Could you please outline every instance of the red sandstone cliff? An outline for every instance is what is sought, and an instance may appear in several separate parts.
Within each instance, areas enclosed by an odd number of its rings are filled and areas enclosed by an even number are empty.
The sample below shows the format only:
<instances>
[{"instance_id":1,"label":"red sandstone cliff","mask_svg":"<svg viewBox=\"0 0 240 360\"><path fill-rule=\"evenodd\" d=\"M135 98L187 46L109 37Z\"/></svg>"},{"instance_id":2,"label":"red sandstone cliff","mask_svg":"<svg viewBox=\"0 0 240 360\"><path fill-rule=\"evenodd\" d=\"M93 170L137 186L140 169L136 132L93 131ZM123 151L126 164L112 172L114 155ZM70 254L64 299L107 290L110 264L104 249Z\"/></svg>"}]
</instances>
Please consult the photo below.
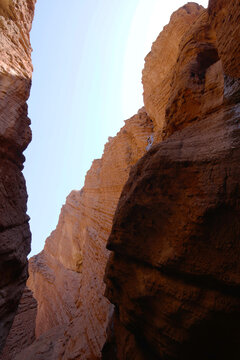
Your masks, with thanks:
<instances>
[{"instance_id":1,"label":"red sandstone cliff","mask_svg":"<svg viewBox=\"0 0 240 360\"><path fill-rule=\"evenodd\" d=\"M16 1L8 0L1 0L0 5L0 161L0 277L0 350L3 346L12 322L27 279L27 256L30 250L30 240L31 236L28 223L29 218L26 214L26 208L27 196L25 182L22 173L24 158L22 154L31 139L31 132L29 127L30 121L27 115L27 106L26 102L29 96L32 70L31 57L31 49L29 37L34 11L35 0L20 0Z\"/></svg>"},{"instance_id":2,"label":"red sandstone cliff","mask_svg":"<svg viewBox=\"0 0 240 360\"><path fill-rule=\"evenodd\" d=\"M153 121L156 134L155 135L155 142L162 140L163 125L165 121L165 114L167 105L171 90L171 82L175 72L175 68L179 53L179 46L183 37L189 28L203 10L203 7L195 3L189 3L184 6L172 14L169 24L165 26L152 46L151 52L145 57L145 65L142 73L143 93L144 103L148 114Z\"/></svg>"},{"instance_id":3,"label":"red sandstone cliff","mask_svg":"<svg viewBox=\"0 0 240 360\"><path fill-rule=\"evenodd\" d=\"M106 330L112 308L107 299L103 296L105 289L103 278L108 255L106 248L106 242L111 230L113 216L124 184L128 177L131 166L146 153L147 140L153 131L153 123L146 114L145 110L141 109L138 114L126 121L124 126L115 137L109 139L101 159L95 160L86 176L84 188L80 191L73 191L68 197L66 203L62 208L57 227L46 241L44 249L41 253L33 257L30 261L28 286L33 292L38 304L38 309L36 323L36 332L37 340L28 348L18 355L16 359L84 359L99 359L101 355L101 350L106 339Z\"/></svg>"},{"instance_id":4,"label":"red sandstone cliff","mask_svg":"<svg viewBox=\"0 0 240 360\"><path fill-rule=\"evenodd\" d=\"M240 353L239 337L240 333L239 240L239 167L240 155L239 124L239 26L240 8L235 0L210 0L208 12L196 4L190 3L179 9L154 43L151 52L147 55L143 75L145 108L127 122L116 137L109 139L101 159L94 161L86 177L84 189L70 193L62 209L57 227L46 241L44 250L30 260L30 276L28 284L38 302L36 325L36 341L16 356L14 360L39 359L98 359L108 331L108 339L102 351L104 360L197 359L239 359ZM107 297L115 306L115 311L103 294L105 287L103 281L105 267L109 254L105 247L108 238L108 248L112 251L105 275ZM146 152L147 138L153 134L155 145Z\"/></svg>"},{"instance_id":5,"label":"red sandstone cliff","mask_svg":"<svg viewBox=\"0 0 240 360\"><path fill-rule=\"evenodd\" d=\"M179 41L179 50L169 86L169 93L164 114L147 98L145 103L146 111L153 114L155 121L160 113L163 141L153 147L132 169L128 180L123 190L114 218L111 234L108 240L108 249L112 251L107 267L105 280L107 285L106 295L115 306L109 337L103 351L103 359L179 359L240 359L240 270L239 266L240 204L239 182L240 176L240 135L239 130L240 112L239 81L240 11L239 2L232 0L210 0L208 12L204 10ZM155 83L150 83L146 86L151 99L151 87L155 95ZM149 69L150 54L146 59L145 69Z\"/></svg>"}]
</instances>

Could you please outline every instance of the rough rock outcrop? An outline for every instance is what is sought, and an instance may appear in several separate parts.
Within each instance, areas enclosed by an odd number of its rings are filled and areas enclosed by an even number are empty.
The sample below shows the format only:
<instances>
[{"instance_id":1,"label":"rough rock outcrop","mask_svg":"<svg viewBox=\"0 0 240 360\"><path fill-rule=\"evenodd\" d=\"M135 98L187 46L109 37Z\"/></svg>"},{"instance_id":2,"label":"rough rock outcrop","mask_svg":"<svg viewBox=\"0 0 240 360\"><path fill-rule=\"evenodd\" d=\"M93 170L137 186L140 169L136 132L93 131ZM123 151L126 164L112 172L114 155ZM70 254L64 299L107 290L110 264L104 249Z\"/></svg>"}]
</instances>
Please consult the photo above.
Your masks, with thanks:
<instances>
[{"instance_id":1,"label":"rough rock outcrop","mask_svg":"<svg viewBox=\"0 0 240 360\"><path fill-rule=\"evenodd\" d=\"M27 106L26 102L29 96L32 70L31 57L31 49L29 37L34 11L35 0L3 0L0 5L0 131L0 250L0 351L3 346L18 306L27 278L27 255L30 250L30 232L28 223L29 218L26 214L26 209L27 196L24 177L22 173L24 158L22 154L31 139L31 132L29 127L30 121L27 115Z\"/></svg>"},{"instance_id":2,"label":"rough rock outcrop","mask_svg":"<svg viewBox=\"0 0 240 360\"><path fill-rule=\"evenodd\" d=\"M207 10L204 10L195 22L183 37L180 44L178 60L174 69L174 74L171 83L171 90L166 109L165 120L163 128L163 137L166 138L176 131L181 129L206 116L217 108L222 105L223 101L224 87L224 76L222 67L222 63L219 59L218 52L216 45L216 37L215 33L212 29Z\"/></svg>"},{"instance_id":3,"label":"rough rock outcrop","mask_svg":"<svg viewBox=\"0 0 240 360\"><path fill-rule=\"evenodd\" d=\"M68 197L66 203L62 209L57 228L46 241L44 250L38 255L33 257L30 262L28 286L31 288L38 303L38 310L36 324L36 332L37 340L28 348L23 351L16 359L25 359L29 358L38 359L99 359L101 355L101 350L106 338L106 328L112 311L112 307L104 296L105 286L103 280L108 254L106 247L106 242L111 230L113 216L124 184L128 177L131 166L146 153L147 140L153 131L153 123L142 108L138 114L126 121L125 125L115 137L109 139L105 147L102 158L94 161L86 176L84 188L80 191L73 191Z\"/></svg>"},{"instance_id":4,"label":"rough rock outcrop","mask_svg":"<svg viewBox=\"0 0 240 360\"><path fill-rule=\"evenodd\" d=\"M144 90L143 94L145 107L147 112L154 123L155 137L155 143L163 138L162 131L165 121L165 112L171 90L171 81L175 71L175 68L179 53L179 48L182 38L197 18L204 10L204 8L195 3L191 2L182 7L172 14L169 24L165 26L163 30L153 44L151 51L145 58L145 65L143 71L142 81Z\"/></svg>"},{"instance_id":5,"label":"rough rock outcrop","mask_svg":"<svg viewBox=\"0 0 240 360\"><path fill-rule=\"evenodd\" d=\"M235 0L219 1L210 0L209 14L204 10L181 39L164 120L164 141L154 146L132 169L119 201L108 243L108 249L112 251L106 272L107 296L116 306L109 338L103 350L103 359L183 359L240 359L240 280L239 276L240 198L240 139L239 124L240 118L239 77L239 57L236 53L240 45L239 29L240 7ZM230 44L225 50L228 39Z\"/></svg>"},{"instance_id":6,"label":"rough rock outcrop","mask_svg":"<svg viewBox=\"0 0 240 360\"><path fill-rule=\"evenodd\" d=\"M3 351L2 355L0 355L0 360L11 360L21 351L33 343L35 339L35 323L37 312L37 303L33 296L32 292L26 287L24 291L18 307L17 313L15 317Z\"/></svg>"}]
</instances>

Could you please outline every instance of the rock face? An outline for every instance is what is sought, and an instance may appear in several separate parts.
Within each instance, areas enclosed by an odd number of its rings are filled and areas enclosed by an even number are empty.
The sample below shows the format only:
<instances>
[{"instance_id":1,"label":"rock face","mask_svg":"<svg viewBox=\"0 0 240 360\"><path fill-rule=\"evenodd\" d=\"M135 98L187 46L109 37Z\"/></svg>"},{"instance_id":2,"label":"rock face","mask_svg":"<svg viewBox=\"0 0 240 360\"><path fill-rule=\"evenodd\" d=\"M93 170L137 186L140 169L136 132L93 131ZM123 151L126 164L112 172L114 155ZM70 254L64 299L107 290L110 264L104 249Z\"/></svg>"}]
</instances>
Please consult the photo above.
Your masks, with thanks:
<instances>
[{"instance_id":1,"label":"rock face","mask_svg":"<svg viewBox=\"0 0 240 360\"><path fill-rule=\"evenodd\" d=\"M219 1L210 0L208 12L203 11L182 37L179 47L179 52L170 85L170 91L162 124L164 141L154 146L132 169L119 201L107 247L112 251L107 267L105 280L107 285L106 295L116 308L111 322L108 340L103 350L103 359L172 359L240 359L240 280L239 276L240 196L239 188L240 170L240 142L239 51L240 41L239 30L240 6L235 0ZM147 92L155 91L155 87L150 83ZM152 111L152 104L145 103L147 111ZM151 53L146 59L146 67L151 57Z\"/></svg>"},{"instance_id":2,"label":"rock face","mask_svg":"<svg viewBox=\"0 0 240 360\"><path fill-rule=\"evenodd\" d=\"M26 102L29 96L32 70L31 59L31 49L29 37L34 10L35 0L21 0L17 1L5 0L0 2L0 123L0 249L0 323L0 352L4 344L18 306L27 278L27 255L30 250L30 232L28 223L29 218L26 214L26 208L27 196L25 182L22 173L24 158L23 151L31 140L30 121L27 115L27 106Z\"/></svg>"},{"instance_id":3,"label":"rock face","mask_svg":"<svg viewBox=\"0 0 240 360\"><path fill-rule=\"evenodd\" d=\"M113 216L124 184L128 177L131 166L146 153L147 139L153 132L153 124L143 108L137 114L127 121L125 125L115 137L109 139L105 147L102 158L94 161L86 176L84 188L80 191L73 191L68 197L66 203L62 209L57 228L46 241L45 248L41 253L30 260L28 285L38 302L38 310L36 322L36 332L37 340L28 348L18 355L15 359L99 359L101 355L101 350L106 339L106 330L112 310L112 306L104 296L105 286L103 280L108 254L106 247L106 242L111 230Z\"/></svg>"},{"instance_id":4,"label":"rock face","mask_svg":"<svg viewBox=\"0 0 240 360\"><path fill-rule=\"evenodd\" d=\"M109 139L101 159L95 160L86 176L84 189L71 192L62 209L57 227L47 240L43 251L30 260L28 286L39 304L36 316L36 305L30 292L26 289L2 359L24 360L28 359L41 360L71 359L92 360L100 359L107 360L200 360L225 359L238 360L240 356L240 266L239 262L240 214L240 132L239 128L240 114L239 50L240 46L240 5L234 0L210 0L208 10L194 3L188 3L173 14L169 23L158 37L146 58L143 79L145 109L127 121L116 137ZM26 276L26 263L21 244L28 250L29 233L25 211L26 194L21 172L23 159L21 154L29 139L25 102L29 90L31 70L28 57L19 54L29 42L19 40L21 46L6 51L5 58L11 52L8 63L2 65L3 76L1 97L3 102L2 141L0 147L7 176L2 191L1 234L5 234L0 254L5 263L1 262L1 270L10 273L3 278L6 283L2 293L5 297L0 312L16 307ZM33 1L19 1L20 8L5 0L1 9L1 19L10 19L5 26L18 21L13 9L20 10L29 15L33 9ZM103 295L105 288L103 280L106 262L109 257L105 276L107 300ZM0 330L6 334L6 321L4 317ZM18 239L19 261L15 243L8 240ZM31 16L24 19L30 30ZM25 320L32 325L20 325ZM34 342L33 324L37 338ZM23 274L16 280L16 272ZM16 62L21 57L22 65ZM5 51L11 42L7 41ZM12 278L15 282L12 292ZM15 66L12 71L11 60ZM19 344L13 345L18 338Z\"/></svg>"},{"instance_id":5,"label":"rock face","mask_svg":"<svg viewBox=\"0 0 240 360\"><path fill-rule=\"evenodd\" d=\"M37 312L37 303L33 296L31 291L26 287L24 291L18 307L17 313L14 319L14 321L6 342L2 355L0 355L0 360L11 360L21 351L28 346L32 344L35 339L35 323Z\"/></svg>"},{"instance_id":6,"label":"rock face","mask_svg":"<svg viewBox=\"0 0 240 360\"><path fill-rule=\"evenodd\" d=\"M175 72L175 68L179 53L179 46L183 37L199 15L203 12L204 8L193 2L187 4L175 12L173 14L168 25L166 25L152 46L151 52L145 57L145 66L143 70L142 82L144 89L144 94L143 92L145 106L150 117L153 120L156 134L155 135L156 142L162 139L163 135L162 133L165 120L165 112L171 90L171 84L172 78Z\"/></svg>"},{"instance_id":7,"label":"rock face","mask_svg":"<svg viewBox=\"0 0 240 360\"><path fill-rule=\"evenodd\" d=\"M225 75L231 76L235 79L240 78L240 71L239 67L240 59L240 46L239 37L240 33L239 12L239 4L237 1L219 0L211 0L209 3L209 11L211 22L213 26L216 31L217 45L219 55L223 63L224 71Z\"/></svg>"},{"instance_id":8,"label":"rock face","mask_svg":"<svg viewBox=\"0 0 240 360\"><path fill-rule=\"evenodd\" d=\"M183 37L179 49L179 55L178 60L174 69L174 74L171 83L171 90L166 109L165 122L163 128L163 137L167 138L176 131L181 129L202 118L212 111L213 111L223 103L224 83L224 76L222 68L222 64L219 60L218 52L216 46L216 34L212 31L211 24L207 11L203 11L196 21Z\"/></svg>"},{"instance_id":9,"label":"rock face","mask_svg":"<svg viewBox=\"0 0 240 360\"><path fill-rule=\"evenodd\" d=\"M57 227L46 241L44 251L30 259L29 264L29 276L28 285L32 290L38 302L38 310L36 322L36 336L38 337L45 332L52 328L61 324L66 324L72 320L78 312L77 308L77 304L79 296L79 289L81 286L81 234L80 229L81 207L81 194L77 191L72 191L68 197L66 203L62 208Z\"/></svg>"}]
</instances>

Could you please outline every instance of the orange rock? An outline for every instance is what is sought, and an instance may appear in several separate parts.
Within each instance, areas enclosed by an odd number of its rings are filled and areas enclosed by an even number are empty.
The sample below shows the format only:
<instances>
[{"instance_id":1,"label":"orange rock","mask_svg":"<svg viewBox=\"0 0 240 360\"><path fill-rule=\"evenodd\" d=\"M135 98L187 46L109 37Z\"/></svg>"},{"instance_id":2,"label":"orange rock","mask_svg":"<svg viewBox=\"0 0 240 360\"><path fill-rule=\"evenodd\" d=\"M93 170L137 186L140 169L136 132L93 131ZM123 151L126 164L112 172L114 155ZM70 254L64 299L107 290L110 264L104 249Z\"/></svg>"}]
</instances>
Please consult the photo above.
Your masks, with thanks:
<instances>
[{"instance_id":1,"label":"orange rock","mask_svg":"<svg viewBox=\"0 0 240 360\"><path fill-rule=\"evenodd\" d=\"M103 278L108 255L106 248L106 242L111 230L113 216L124 184L127 179L131 167L146 152L147 140L153 131L153 124L142 108L138 114L126 121L124 126L115 137L111 138L105 146L102 158L94 161L86 176L84 188L80 191L73 191L68 197L66 203L62 209L57 228L46 241L45 248L41 253L30 260L28 285L38 302L38 310L36 324L37 341L28 349L19 355L18 359L34 358L36 352L44 352L41 356L45 360L52 356L55 358L61 355L61 359L67 359L71 356L80 359L99 359L102 347L106 339L106 330L112 308L107 299L103 296L105 289Z\"/></svg>"},{"instance_id":2,"label":"orange rock","mask_svg":"<svg viewBox=\"0 0 240 360\"><path fill-rule=\"evenodd\" d=\"M203 11L196 21L183 37L180 46L180 51L178 59L174 69L174 74L171 83L171 92L166 109L165 122L163 128L163 139L169 136L175 131L180 130L207 115L218 107L222 105L223 101L224 87L224 76L221 62L219 58L216 46L216 39L215 32L212 30L207 11Z\"/></svg>"},{"instance_id":3,"label":"orange rock","mask_svg":"<svg viewBox=\"0 0 240 360\"><path fill-rule=\"evenodd\" d=\"M144 102L146 110L151 119L153 120L156 133L155 140L162 140L162 131L165 121L165 113L171 89L171 81L174 74L175 68L179 53L179 46L184 35L202 12L203 12L204 8L195 3L191 2L182 7L172 14L169 24L165 26L163 30L153 44L151 51L146 57L142 77Z\"/></svg>"},{"instance_id":4,"label":"orange rock","mask_svg":"<svg viewBox=\"0 0 240 360\"><path fill-rule=\"evenodd\" d=\"M239 67L240 59L240 26L239 17L240 15L239 2L234 0L209 0L209 11L211 22L216 32L217 44L219 55L222 61L225 74L233 78L240 78L240 71Z\"/></svg>"}]
</instances>

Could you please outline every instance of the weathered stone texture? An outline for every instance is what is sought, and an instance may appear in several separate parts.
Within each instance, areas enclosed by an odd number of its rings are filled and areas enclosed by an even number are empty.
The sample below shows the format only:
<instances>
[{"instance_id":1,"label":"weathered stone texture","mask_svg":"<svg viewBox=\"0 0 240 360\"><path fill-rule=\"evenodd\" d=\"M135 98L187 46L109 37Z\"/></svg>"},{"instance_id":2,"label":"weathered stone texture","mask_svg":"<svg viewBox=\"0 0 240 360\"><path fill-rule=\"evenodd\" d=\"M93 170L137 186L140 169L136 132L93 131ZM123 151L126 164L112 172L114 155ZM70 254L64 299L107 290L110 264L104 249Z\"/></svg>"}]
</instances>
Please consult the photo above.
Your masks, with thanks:
<instances>
[{"instance_id":1,"label":"weathered stone texture","mask_svg":"<svg viewBox=\"0 0 240 360\"><path fill-rule=\"evenodd\" d=\"M179 54L177 62L174 68L174 72L171 83L171 89L170 94L166 108L165 119L163 127L163 138L166 138L176 131L180 130L205 116L209 113L213 111L223 103L224 87L224 76L221 62L219 58L216 46L216 37L215 33L212 29L210 20L207 12L205 9L182 38L179 49Z\"/></svg>"},{"instance_id":2,"label":"weathered stone texture","mask_svg":"<svg viewBox=\"0 0 240 360\"><path fill-rule=\"evenodd\" d=\"M240 142L239 123L240 119L239 72L239 28L240 8L236 1L210 0L208 11L194 3L188 3L173 14L169 23L158 37L146 58L143 79L145 108L127 122L118 134L106 144L102 158L94 161L86 177L84 189L70 193L62 209L57 227L46 241L44 250L30 260L30 277L28 283L39 303L36 321L36 340L16 356L15 360L82 359L95 360L100 358L100 353L108 332L108 338L102 351L103 360L185 360L240 359L240 280L239 276L240 198L239 186L240 172ZM107 240L110 254L105 277L107 298L115 305L115 310L103 295L105 288L103 281L105 267L109 254L105 247ZM154 134L155 145L146 152L147 138ZM9 132L9 137L16 135L14 130ZM7 2L4 14L8 11Z\"/></svg>"},{"instance_id":3,"label":"weathered stone texture","mask_svg":"<svg viewBox=\"0 0 240 360\"><path fill-rule=\"evenodd\" d=\"M179 53L179 46L184 35L198 17L204 10L204 8L195 3L190 2L172 14L169 24L165 26L163 30L153 44L150 52L145 59L145 65L143 71L142 81L144 90L143 94L145 107L147 112L154 123L155 141L156 142L162 139L162 131L165 121L165 113L171 89L171 81L174 74L175 68Z\"/></svg>"},{"instance_id":4,"label":"weathered stone texture","mask_svg":"<svg viewBox=\"0 0 240 360\"><path fill-rule=\"evenodd\" d=\"M210 359L212 354L221 356L228 353L235 356L240 355L239 339L240 329L237 325L240 317L239 310L239 240L239 169L238 164L240 155L238 138L239 132L236 122L239 121L238 107L223 111L184 129L181 133L177 132L167 140L153 148L138 164L132 172L121 196L108 246L115 254L108 266L107 276L108 298L118 307L121 321L136 337L139 343L152 350L152 355L174 359Z\"/></svg>"},{"instance_id":5,"label":"weathered stone texture","mask_svg":"<svg viewBox=\"0 0 240 360\"><path fill-rule=\"evenodd\" d=\"M121 195L114 219L111 234L108 241L108 249L112 251L106 272L107 296L116 306L109 338L103 350L103 359L133 360L152 359L184 360L201 359L240 359L240 279L239 275L240 197L239 189L240 169L240 134L239 130L240 112L239 81L239 29L240 7L237 1L210 1L208 13L204 10L182 37L172 79L163 125L163 136L165 140L153 147L133 168Z\"/></svg>"},{"instance_id":6,"label":"weathered stone texture","mask_svg":"<svg viewBox=\"0 0 240 360\"><path fill-rule=\"evenodd\" d=\"M24 291L18 307L17 313L14 319L14 321L6 342L2 355L0 355L0 360L10 360L14 359L17 354L25 348L32 344L35 339L35 323L37 312L37 303L33 296L31 291L26 287Z\"/></svg>"},{"instance_id":7,"label":"weathered stone texture","mask_svg":"<svg viewBox=\"0 0 240 360\"><path fill-rule=\"evenodd\" d=\"M60 359L100 359L102 347L106 339L106 330L112 307L104 296L105 286L103 280L108 254L106 247L106 242L111 230L113 216L124 184L128 177L131 166L146 152L147 140L153 131L153 123L146 114L145 110L141 109L138 114L126 121L125 125L115 137L109 139L105 147L102 158L94 161L86 176L84 188L80 191L73 191L68 197L66 203L62 209L57 228L46 241L45 248L41 253L30 260L30 276L28 284L38 302L38 311L36 323L36 329L37 341L28 349L18 356L18 359L34 358L39 359L56 359L59 355Z\"/></svg>"},{"instance_id":8,"label":"weathered stone texture","mask_svg":"<svg viewBox=\"0 0 240 360\"><path fill-rule=\"evenodd\" d=\"M219 55L223 63L224 70L225 74L234 78L240 78L240 71L239 67L240 59L240 19L239 2L230 0L210 0L208 10L210 15L211 23L216 32L217 44Z\"/></svg>"},{"instance_id":9,"label":"weathered stone texture","mask_svg":"<svg viewBox=\"0 0 240 360\"><path fill-rule=\"evenodd\" d=\"M28 223L29 218L26 214L27 193L22 172L24 157L22 153L27 146L31 139L31 132L29 127L30 121L27 115L27 106L26 102L29 96L32 70L31 57L31 49L29 37L34 11L35 0L20 1L5 0L0 2L0 161L0 271L1 275L0 284L0 349L2 348L11 325L27 279L27 255L30 250L30 232Z\"/></svg>"}]
</instances>

